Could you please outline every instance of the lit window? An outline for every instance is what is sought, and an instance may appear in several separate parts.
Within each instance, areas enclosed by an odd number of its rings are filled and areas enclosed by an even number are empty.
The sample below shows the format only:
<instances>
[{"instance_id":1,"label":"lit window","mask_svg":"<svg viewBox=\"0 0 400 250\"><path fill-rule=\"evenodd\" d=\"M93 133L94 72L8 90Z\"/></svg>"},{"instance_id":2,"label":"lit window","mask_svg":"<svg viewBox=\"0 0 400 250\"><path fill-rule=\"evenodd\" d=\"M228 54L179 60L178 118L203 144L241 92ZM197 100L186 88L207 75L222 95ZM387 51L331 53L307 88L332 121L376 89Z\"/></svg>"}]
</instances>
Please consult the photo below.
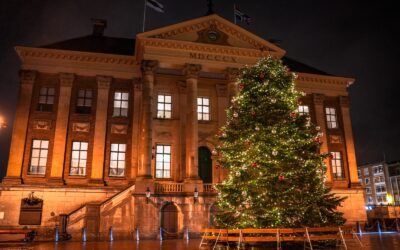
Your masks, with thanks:
<instances>
[{"instance_id":1,"label":"lit window","mask_svg":"<svg viewBox=\"0 0 400 250\"><path fill-rule=\"evenodd\" d=\"M37 175L44 175L46 170L48 152L49 142L48 140L33 140L32 144L31 157L29 169L28 174Z\"/></svg>"},{"instance_id":2,"label":"lit window","mask_svg":"<svg viewBox=\"0 0 400 250\"><path fill-rule=\"evenodd\" d=\"M369 168L367 167L363 169L364 175L365 176L369 175Z\"/></svg>"},{"instance_id":3,"label":"lit window","mask_svg":"<svg viewBox=\"0 0 400 250\"><path fill-rule=\"evenodd\" d=\"M332 171L334 176L334 179L344 179L344 174L343 167L342 163L341 154L340 152L331 152L332 157L331 160Z\"/></svg>"},{"instance_id":4,"label":"lit window","mask_svg":"<svg viewBox=\"0 0 400 250\"><path fill-rule=\"evenodd\" d=\"M45 87L43 87L40 89L39 98L37 109L39 111L48 111L48 112L52 111L54 103L55 93L55 88Z\"/></svg>"},{"instance_id":5,"label":"lit window","mask_svg":"<svg viewBox=\"0 0 400 250\"><path fill-rule=\"evenodd\" d=\"M197 108L198 120L209 121L210 119L210 98L200 97L198 98L197 99Z\"/></svg>"},{"instance_id":6,"label":"lit window","mask_svg":"<svg viewBox=\"0 0 400 250\"><path fill-rule=\"evenodd\" d=\"M383 167L381 166L377 166L379 167L374 167L373 170L374 170L374 174L378 174L383 172Z\"/></svg>"},{"instance_id":7,"label":"lit window","mask_svg":"<svg viewBox=\"0 0 400 250\"><path fill-rule=\"evenodd\" d=\"M114 105L113 116L117 116L127 117L128 115L128 105L129 93L127 92L115 92L114 95Z\"/></svg>"},{"instance_id":8,"label":"lit window","mask_svg":"<svg viewBox=\"0 0 400 250\"><path fill-rule=\"evenodd\" d=\"M386 189L384 185L377 185L375 189L377 193L387 192L386 191Z\"/></svg>"},{"instance_id":9,"label":"lit window","mask_svg":"<svg viewBox=\"0 0 400 250\"><path fill-rule=\"evenodd\" d=\"M124 176L125 174L125 160L126 144L111 144L110 163L109 177L110 176Z\"/></svg>"},{"instance_id":10,"label":"lit window","mask_svg":"<svg viewBox=\"0 0 400 250\"><path fill-rule=\"evenodd\" d=\"M327 127L330 129L337 128L338 126L336 114L336 109L331 107L326 107L325 110L326 111Z\"/></svg>"},{"instance_id":11,"label":"lit window","mask_svg":"<svg viewBox=\"0 0 400 250\"><path fill-rule=\"evenodd\" d=\"M76 113L89 114L91 113L92 99L92 90L82 89L78 91L78 95L76 109Z\"/></svg>"},{"instance_id":12,"label":"lit window","mask_svg":"<svg viewBox=\"0 0 400 250\"><path fill-rule=\"evenodd\" d=\"M157 145L156 148L156 178L170 178L171 176L171 146L169 145Z\"/></svg>"},{"instance_id":13,"label":"lit window","mask_svg":"<svg viewBox=\"0 0 400 250\"><path fill-rule=\"evenodd\" d=\"M86 175L86 167L87 157L88 143L86 142L73 142L72 144L71 165L70 171L70 175L79 175L83 176Z\"/></svg>"},{"instance_id":14,"label":"lit window","mask_svg":"<svg viewBox=\"0 0 400 250\"><path fill-rule=\"evenodd\" d=\"M309 115L309 107L306 105L300 105L298 108L298 113L301 115Z\"/></svg>"},{"instance_id":15,"label":"lit window","mask_svg":"<svg viewBox=\"0 0 400 250\"><path fill-rule=\"evenodd\" d=\"M377 202L380 203L386 203L387 202L386 195L378 195L377 198Z\"/></svg>"},{"instance_id":16,"label":"lit window","mask_svg":"<svg viewBox=\"0 0 400 250\"><path fill-rule=\"evenodd\" d=\"M170 119L172 116L172 97L169 95L158 95L157 104L157 118L168 119Z\"/></svg>"},{"instance_id":17,"label":"lit window","mask_svg":"<svg viewBox=\"0 0 400 250\"><path fill-rule=\"evenodd\" d=\"M367 186L370 182L369 178L365 178L365 183Z\"/></svg>"},{"instance_id":18,"label":"lit window","mask_svg":"<svg viewBox=\"0 0 400 250\"><path fill-rule=\"evenodd\" d=\"M369 204L373 203L373 200L371 196L367 196L367 201Z\"/></svg>"},{"instance_id":19,"label":"lit window","mask_svg":"<svg viewBox=\"0 0 400 250\"><path fill-rule=\"evenodd\" d=\"M369 187L368 186L365 190L367 194L370 194L371 192L371 188Z\"/></svg>"}]
</instances>

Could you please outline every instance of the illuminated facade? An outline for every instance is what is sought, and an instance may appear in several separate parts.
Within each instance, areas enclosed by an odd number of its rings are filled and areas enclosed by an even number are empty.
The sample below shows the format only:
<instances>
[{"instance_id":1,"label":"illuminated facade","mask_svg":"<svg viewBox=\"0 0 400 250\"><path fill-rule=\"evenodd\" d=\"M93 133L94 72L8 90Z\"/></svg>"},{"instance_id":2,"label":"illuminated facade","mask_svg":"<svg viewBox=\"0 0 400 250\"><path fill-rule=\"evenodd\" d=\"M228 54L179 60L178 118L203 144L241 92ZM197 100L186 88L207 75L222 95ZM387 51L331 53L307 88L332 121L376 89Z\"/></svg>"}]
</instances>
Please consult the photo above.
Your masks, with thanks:
<instances>
[{"instance_id":1,"label":"illuminated facade","mask_svg":"<svg viewBox=\"0 0 400 250\"><path fill-rule=\"evenodd\" d=\"M236 90L235 79L239 68L254 63L261 57L271 55L284 61L292 71L298 73L297 88L305 92L299 112L309 112L312 121L318 124L323 132L321 152L331 152L333 157L327 160L328 170L325 182L339 195L348 197L341 208L349 222L365 221L363 188L359 185L349 110L347 88L355 80L330 75L285 57L284 50L216 15L210 15L139 34L133 39L112 38L103 36L104 23L96 23L93 35L61 42L39 48L15 47L22 62L20 74L20 93L12 138L7 174L1 185L0 210L4 212L0 227L21 227L32 222L21 219L21 200L32 192L43 201L40 221L39 230L51 230L60 220L61 213L68 215L67 230L76 239L82 236L82 229L85 228L89 238L106 238L111 226L116 237L131 237L137 228L141 237L157 237L161 226L175 237L184 233L195 234L210 224L216 195L211 184L221 182L227 173L216 164L217 155L213 149L217 144L215 135L226 119L225 111ZM146 199L146 191L150 191L150 197Z\"/></svg>"}]
</instances>

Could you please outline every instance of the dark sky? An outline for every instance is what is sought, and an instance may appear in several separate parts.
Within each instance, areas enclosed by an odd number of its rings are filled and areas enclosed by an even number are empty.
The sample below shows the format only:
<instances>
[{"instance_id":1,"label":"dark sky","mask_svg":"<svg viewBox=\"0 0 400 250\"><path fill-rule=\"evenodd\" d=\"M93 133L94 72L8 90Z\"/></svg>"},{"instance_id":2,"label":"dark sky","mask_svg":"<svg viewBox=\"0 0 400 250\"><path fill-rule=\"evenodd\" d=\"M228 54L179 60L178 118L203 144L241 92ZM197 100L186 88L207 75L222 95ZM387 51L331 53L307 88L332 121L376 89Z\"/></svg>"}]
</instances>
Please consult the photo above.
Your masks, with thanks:
<instances>
[{"instance_id":1,"label":"dark sky","mask_svg":"<svg viewBox=\"0 0 400 250\"><path fill-rule=\"evenodd\" d=\"M351 114L358 164L382 161L384 152L388 161L400 160L400 100L398 96L399 74L399 57L400 17L393 1L361 1L337 0L333 1L309 0L235 0L241 10L253 18L253 24L243 27L265 39L280 39L281 47L287 51L287 56L335 75L356 78L356 82L350 88ZM133 38L142 28L143 0L0 0L0 114L8 120L8 128L0 130L0 179L4 173L7 164L9 147L19 85L17 73L21 64L14 50L14 45L39 46L63 40L87 35L92 32L90 18L102 18L108 20L108 27L105 32L106 36ZM146 26L148 30L199 17L206 13L206 0L158 0L165 5L165 14L160 14L148 9ZM233 18L233 0L215 0L215 12L229 21Z\"/></svg>"}]
</instances>

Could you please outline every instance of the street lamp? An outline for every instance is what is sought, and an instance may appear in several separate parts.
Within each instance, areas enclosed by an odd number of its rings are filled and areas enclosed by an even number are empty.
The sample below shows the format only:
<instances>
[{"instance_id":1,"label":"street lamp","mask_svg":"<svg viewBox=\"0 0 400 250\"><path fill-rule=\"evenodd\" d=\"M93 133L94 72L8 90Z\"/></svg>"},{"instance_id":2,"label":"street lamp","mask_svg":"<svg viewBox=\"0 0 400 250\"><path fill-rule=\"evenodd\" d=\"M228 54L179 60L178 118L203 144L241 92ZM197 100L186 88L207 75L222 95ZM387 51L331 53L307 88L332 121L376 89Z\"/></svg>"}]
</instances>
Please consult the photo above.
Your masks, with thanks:
<instances>
[{"instance_id":1,"label":"street lamp","mask_svg":"<svg viewBox=\"0 0 400 250\"><path fill-rule=\"evenodd\" d=\"M146 204L150 203L149 202L150 196L151 196L151 192L148 186L145 192L146 200Z\"/></svg>"},{"instance_id":2,"label":"street lamp","mask_svg":"<svg viewBox=\"0 0 400 250\"><path fill-rule=\"evenodd\" d=\"M195 187L194 192L193 196L194 194L194 203L196 203L198 199L199 191L198 193L197 187Z\"/></svg>"}]
</instances>

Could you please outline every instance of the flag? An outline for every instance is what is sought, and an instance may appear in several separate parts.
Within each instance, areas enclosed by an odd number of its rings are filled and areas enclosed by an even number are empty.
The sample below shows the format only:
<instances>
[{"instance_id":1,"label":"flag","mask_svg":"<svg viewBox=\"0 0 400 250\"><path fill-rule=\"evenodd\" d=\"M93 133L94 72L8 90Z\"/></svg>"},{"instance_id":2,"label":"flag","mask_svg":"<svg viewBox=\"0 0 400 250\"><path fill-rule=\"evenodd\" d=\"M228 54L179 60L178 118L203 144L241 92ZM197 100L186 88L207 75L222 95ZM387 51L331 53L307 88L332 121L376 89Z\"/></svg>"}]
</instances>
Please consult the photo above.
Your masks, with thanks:
<instances>
[{"instance_id":1,"label":"flag","mask_svg":"<svg viewBox=\"0 0 400 250\"><path fill-rule=\"evenodd\" d=\"M145 0L146 2L146 6L147 6L158 12L163 13L164 13L164 7L161 3L156 0Z\"/></svg>"},{"instance_id":2,"label":"flag","mask_svg":"<svg viewBox=\"0 0 400 250\"><path fill-rule=\"evenodd\" d=\"M251 17L239 10L236 6L235 4L234 6L234 11L235 19L240 20L238 21L244 22L249 25L251 21Z\"/></svg>"}]
</instances>

